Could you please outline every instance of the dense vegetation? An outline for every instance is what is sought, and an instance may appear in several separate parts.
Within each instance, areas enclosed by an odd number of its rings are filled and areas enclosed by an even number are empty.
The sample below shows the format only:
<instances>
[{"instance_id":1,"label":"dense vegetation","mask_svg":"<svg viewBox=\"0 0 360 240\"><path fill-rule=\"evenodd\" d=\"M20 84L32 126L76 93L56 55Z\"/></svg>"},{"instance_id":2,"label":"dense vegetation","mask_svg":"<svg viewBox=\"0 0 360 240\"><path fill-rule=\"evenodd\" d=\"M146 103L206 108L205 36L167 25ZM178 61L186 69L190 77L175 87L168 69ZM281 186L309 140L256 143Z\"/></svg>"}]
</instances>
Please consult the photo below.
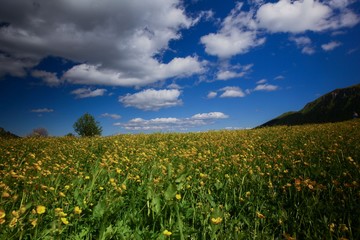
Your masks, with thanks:
<instances>
[{"instance_id":1,"label":"dense vegetation","mask_svg":"<svg viewBox=\"0 0 360 240\"><path fill-rule=\"evenodd\" d=\"M309 125L290 127L276 127L251 130L187 133L123 135L111 137L79 138L29 138L0 141L0 239L360 239L360 188L359 184L360 174L360 121L355 120L333 124Z\"/></svg>"}]
</instances>

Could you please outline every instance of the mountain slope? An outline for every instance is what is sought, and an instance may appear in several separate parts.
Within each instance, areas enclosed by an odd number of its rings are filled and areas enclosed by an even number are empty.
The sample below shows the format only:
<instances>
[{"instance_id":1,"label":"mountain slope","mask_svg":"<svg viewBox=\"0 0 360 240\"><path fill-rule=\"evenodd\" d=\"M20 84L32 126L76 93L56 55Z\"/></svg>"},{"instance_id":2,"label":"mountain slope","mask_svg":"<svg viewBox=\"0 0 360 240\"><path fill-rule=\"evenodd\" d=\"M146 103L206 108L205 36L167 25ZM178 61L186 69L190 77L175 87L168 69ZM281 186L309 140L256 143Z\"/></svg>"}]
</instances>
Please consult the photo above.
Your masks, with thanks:
<instances>
[{"instance_id":1,"label":"mountain slope","mask_svg":"<svg viewBox=\"0 0 360 240\"><path fill-rule=\"evenodd\" d=\"M261 125L260 127L268 126L281 125L298 125L310 123L315 123L336 122L348 120L353 118L355 112L360 114L360 84L359 84L346 88L338 89L326 94L307 104L305 106L302 110L295 112L291 112L285 113Z\"/></svg>"},{"instance_id":2,"label":"mountain slope","mask_svg":"<svg viewBox=\"0 0 360 240\"><path fill-rule=\"evenodd\" d=\"M4 129L0 127L0 138L18 138L20 137L12 133L7 131Z\"/></svg>"}]
</instances>

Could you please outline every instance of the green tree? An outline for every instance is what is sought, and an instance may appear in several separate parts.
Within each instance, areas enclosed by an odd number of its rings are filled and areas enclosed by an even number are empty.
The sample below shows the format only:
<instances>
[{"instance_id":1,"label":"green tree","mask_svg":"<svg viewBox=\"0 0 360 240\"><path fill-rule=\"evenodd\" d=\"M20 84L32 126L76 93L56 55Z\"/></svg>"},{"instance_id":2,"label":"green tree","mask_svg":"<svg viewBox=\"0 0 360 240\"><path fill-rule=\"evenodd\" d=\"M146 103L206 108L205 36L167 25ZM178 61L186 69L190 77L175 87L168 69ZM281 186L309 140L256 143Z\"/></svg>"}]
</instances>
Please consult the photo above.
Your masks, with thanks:
<instances>
[{"instance_id":1,"label":"green tree","mask_svg":"<svg viewBox=\"0 0 360 240\"><path fill-rule=\"evenodd\" d=\"M99 122L95 121L95 118L91 115L88 113L86 113L78 119L74 124L73 127L76 133L83 137L90 137L98 135L101 135L102 131L102 129L100 125L99 126Z\"/></svg>"}]
</instances>

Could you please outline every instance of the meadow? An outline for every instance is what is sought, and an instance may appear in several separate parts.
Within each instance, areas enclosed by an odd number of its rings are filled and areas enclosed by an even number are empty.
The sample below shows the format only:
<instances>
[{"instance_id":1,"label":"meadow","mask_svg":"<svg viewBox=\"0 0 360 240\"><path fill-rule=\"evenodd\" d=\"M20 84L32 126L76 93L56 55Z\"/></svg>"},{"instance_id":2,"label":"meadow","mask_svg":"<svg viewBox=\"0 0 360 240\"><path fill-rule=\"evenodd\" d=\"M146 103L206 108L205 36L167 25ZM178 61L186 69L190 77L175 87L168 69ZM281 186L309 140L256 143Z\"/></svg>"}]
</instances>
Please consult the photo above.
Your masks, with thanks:
<instances>
[{"instance_id":1,"label":"meadow","mask_svg":"<svg viewBox=\"0 0 360 240\"><path fill-rule=\"evenodd\" d=\"M130 134L108 137L84 138L59 137L49 138L25 138L0 141L0 239L190 239L360 239L360 120L337 123L286 127L275 127L247 130L205 132L201 133L178 133Z\"/></svg>"}]
</instances>

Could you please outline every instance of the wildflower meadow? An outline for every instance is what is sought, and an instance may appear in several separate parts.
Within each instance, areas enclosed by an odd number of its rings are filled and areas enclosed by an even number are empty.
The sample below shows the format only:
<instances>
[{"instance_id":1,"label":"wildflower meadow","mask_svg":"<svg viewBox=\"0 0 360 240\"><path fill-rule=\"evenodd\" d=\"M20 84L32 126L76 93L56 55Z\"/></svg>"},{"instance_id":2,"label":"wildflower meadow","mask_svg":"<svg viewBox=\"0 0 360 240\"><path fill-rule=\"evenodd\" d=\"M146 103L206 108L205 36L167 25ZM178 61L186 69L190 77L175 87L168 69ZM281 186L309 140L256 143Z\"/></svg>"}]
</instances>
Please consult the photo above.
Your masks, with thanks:
<instances>
[{"instance_id":1,"label":"wildflower meadow","mask_svg":"<svg viewBox=\"0 0 360 240\"><path fill-rule=\"evenodd\" d=\"M29 138L0 140L0 239L199 239L360 239L360 120L346 122L288 127L284 126L247 130L217 131L197 133L173 133L129 134L107 137L81 138L67 137Z\"/></svg>"}]
</instances>

